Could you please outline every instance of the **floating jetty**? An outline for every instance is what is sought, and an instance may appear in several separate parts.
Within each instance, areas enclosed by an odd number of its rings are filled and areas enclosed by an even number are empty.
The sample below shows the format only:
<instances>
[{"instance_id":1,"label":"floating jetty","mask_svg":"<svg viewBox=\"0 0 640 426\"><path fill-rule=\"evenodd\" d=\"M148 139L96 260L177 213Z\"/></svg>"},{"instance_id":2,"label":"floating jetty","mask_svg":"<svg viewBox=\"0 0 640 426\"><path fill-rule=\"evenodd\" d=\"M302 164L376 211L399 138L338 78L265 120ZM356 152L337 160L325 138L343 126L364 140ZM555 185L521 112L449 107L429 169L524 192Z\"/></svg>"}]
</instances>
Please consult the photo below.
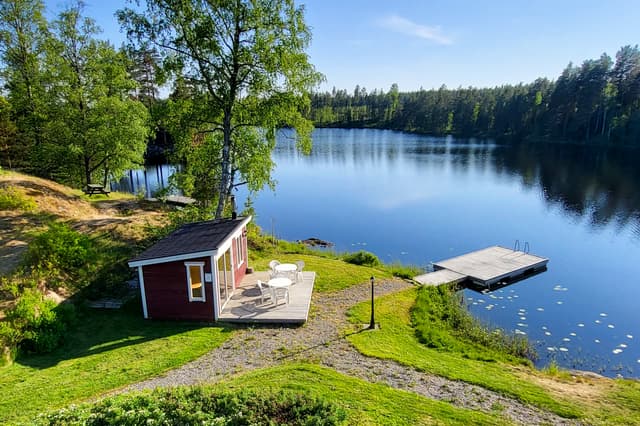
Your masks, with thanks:
<instances>
[{"instance_id":1,"label":"floating jetty","mask_svg":"<svg viewBox=\"0 0 640 426\"><path fill-rule=\"evenodd\" d=\"M539 272L545 269L549 259L527 253L527 252L505 248L500 246L494 246L438 262L433 264L435 271L415 277L414 279L424 285L438 285L448 283L459 283L465 281L470 281L477 285L488 288L498 283L512 281L522 277Z\"/></svg>"}]
</instances>

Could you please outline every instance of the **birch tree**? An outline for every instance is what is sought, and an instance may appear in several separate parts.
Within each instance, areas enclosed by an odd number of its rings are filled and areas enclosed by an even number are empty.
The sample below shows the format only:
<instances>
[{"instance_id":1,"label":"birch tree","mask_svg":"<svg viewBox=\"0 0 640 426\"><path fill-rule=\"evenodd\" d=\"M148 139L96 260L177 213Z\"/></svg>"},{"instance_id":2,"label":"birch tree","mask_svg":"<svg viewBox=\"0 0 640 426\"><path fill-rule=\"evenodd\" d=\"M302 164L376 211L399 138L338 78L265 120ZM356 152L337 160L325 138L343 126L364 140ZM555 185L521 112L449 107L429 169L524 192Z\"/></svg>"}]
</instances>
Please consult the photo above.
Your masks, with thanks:
<instances>
[{"instance_id":1,"label":"birch tree","mask_svg":"<svg viewBox=\"0 0 640 426\"><path fill-rule=\"evenodd\" d=\"M310 151L312 124L301 113L309 107L308 92L323 78L310 63L305 50L310 42L310 32L304 21L304 7L295 5L293 0L146 0L146 9L142 12L126 9L119 11L118 16L131 41L143 46L156 47L161 54L165 69L173 73L176 85L169 109L173 115L174 133L185 159L191 182L210 193L205 195L216 203L215 217L220 218L232 189L246 183L251 191L256 191L267 185L272 185L271 172L274 166L270 157L275 141L276 129L284 126L295 127L298 147L305 152Z\"/></svg>"}]
</instances>

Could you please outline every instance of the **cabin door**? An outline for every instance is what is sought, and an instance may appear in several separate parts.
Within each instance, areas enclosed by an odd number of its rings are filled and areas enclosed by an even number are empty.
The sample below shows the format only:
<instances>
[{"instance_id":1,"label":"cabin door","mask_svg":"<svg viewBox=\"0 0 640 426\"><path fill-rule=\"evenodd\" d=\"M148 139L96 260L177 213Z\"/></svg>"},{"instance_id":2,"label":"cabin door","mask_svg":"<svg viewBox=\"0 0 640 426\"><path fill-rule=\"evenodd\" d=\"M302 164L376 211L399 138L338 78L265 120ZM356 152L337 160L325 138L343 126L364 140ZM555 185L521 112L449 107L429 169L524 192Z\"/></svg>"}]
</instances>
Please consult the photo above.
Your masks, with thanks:
<instances>
[{"instance_id":1,"label":"cabin door","mask_svg":"<svg viewBox=\"0 0 640 426\"><path fill-rule=\"evenodd\" d=\"M217 267L218 275L217 273L218 282L220 310L221 312L228 300L230 299L233 288L231 262L231 250L229 249L220 256L217 261Z\"/></svg>"}]
</instances>

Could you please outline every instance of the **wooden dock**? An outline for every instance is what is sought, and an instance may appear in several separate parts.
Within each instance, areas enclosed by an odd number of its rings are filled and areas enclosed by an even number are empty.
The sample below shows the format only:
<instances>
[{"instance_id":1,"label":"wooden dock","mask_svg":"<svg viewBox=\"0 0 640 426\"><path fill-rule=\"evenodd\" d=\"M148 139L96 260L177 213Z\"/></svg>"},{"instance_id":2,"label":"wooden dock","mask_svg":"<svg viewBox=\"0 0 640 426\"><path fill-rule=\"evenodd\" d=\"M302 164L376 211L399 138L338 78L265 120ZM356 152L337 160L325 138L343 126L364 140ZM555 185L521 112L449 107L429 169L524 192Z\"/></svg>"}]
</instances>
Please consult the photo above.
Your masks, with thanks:
<instances>
[{"instance_id":1,"label":"wooden dock","mask_svg":"<svg viewBox=\"0 0 640 426\"><path fill-rule=\"evenodd\" d=\"M483 287L489 287L498 283L517 279L544 269L548 263L548 259L517 250L510 249L498 246L494 246L449 259L434 263L435 272L428 273L415 277L416 281L426 285L438 285L452 282L457 283L468 280Z\"/></svg>"},{"instance_id":2,"label":"wooden dock","mask_svg":"<svg viewBox=\"0 0 640 426\"><path fill-rule=\"evenodd\" d=\"M177 195L168 195L162 199L154 198L146 198L147 201L156 202L162 201L168 204L184 207L195 203L196 201L195 199L188 197Z\"/></svg>"}]
</instances>

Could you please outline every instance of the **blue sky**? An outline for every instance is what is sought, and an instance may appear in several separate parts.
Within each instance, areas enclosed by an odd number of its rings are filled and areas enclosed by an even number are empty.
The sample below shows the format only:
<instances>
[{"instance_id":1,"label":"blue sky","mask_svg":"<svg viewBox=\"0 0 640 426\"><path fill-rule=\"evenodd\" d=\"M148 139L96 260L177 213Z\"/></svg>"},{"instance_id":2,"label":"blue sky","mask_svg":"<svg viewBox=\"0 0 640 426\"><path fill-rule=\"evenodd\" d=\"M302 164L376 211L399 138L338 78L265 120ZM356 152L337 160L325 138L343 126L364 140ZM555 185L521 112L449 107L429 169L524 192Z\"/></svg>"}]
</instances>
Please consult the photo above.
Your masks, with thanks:
<instances>
[{"instance_id":1,"label":"blue sky","mask_svg":"<svg viewBox=\"0 0 640 426\"><path fill-rule=\"evenodd\" d=\"M598 58L604 51L613 57L620 46L640 44L640 1L636 0L484 0L311 0L304 2L308 26L312 27L313 39L309 52L311 61L328 79L320 89L329 90L334 87L351 91L357 84L368 89L387 89L396 82L401 91L436 88L444 84L451 88L472 86L485 87L531 81L538 77L556 78L570 61L579 64L584 60ZM113 13L126 4L124 0L86 0L86 14L95 19L104 31L104 36L118 46L124 39ZM55 13L64 2L46 0L49 14Z\"/></svg>"}]
</instances>

